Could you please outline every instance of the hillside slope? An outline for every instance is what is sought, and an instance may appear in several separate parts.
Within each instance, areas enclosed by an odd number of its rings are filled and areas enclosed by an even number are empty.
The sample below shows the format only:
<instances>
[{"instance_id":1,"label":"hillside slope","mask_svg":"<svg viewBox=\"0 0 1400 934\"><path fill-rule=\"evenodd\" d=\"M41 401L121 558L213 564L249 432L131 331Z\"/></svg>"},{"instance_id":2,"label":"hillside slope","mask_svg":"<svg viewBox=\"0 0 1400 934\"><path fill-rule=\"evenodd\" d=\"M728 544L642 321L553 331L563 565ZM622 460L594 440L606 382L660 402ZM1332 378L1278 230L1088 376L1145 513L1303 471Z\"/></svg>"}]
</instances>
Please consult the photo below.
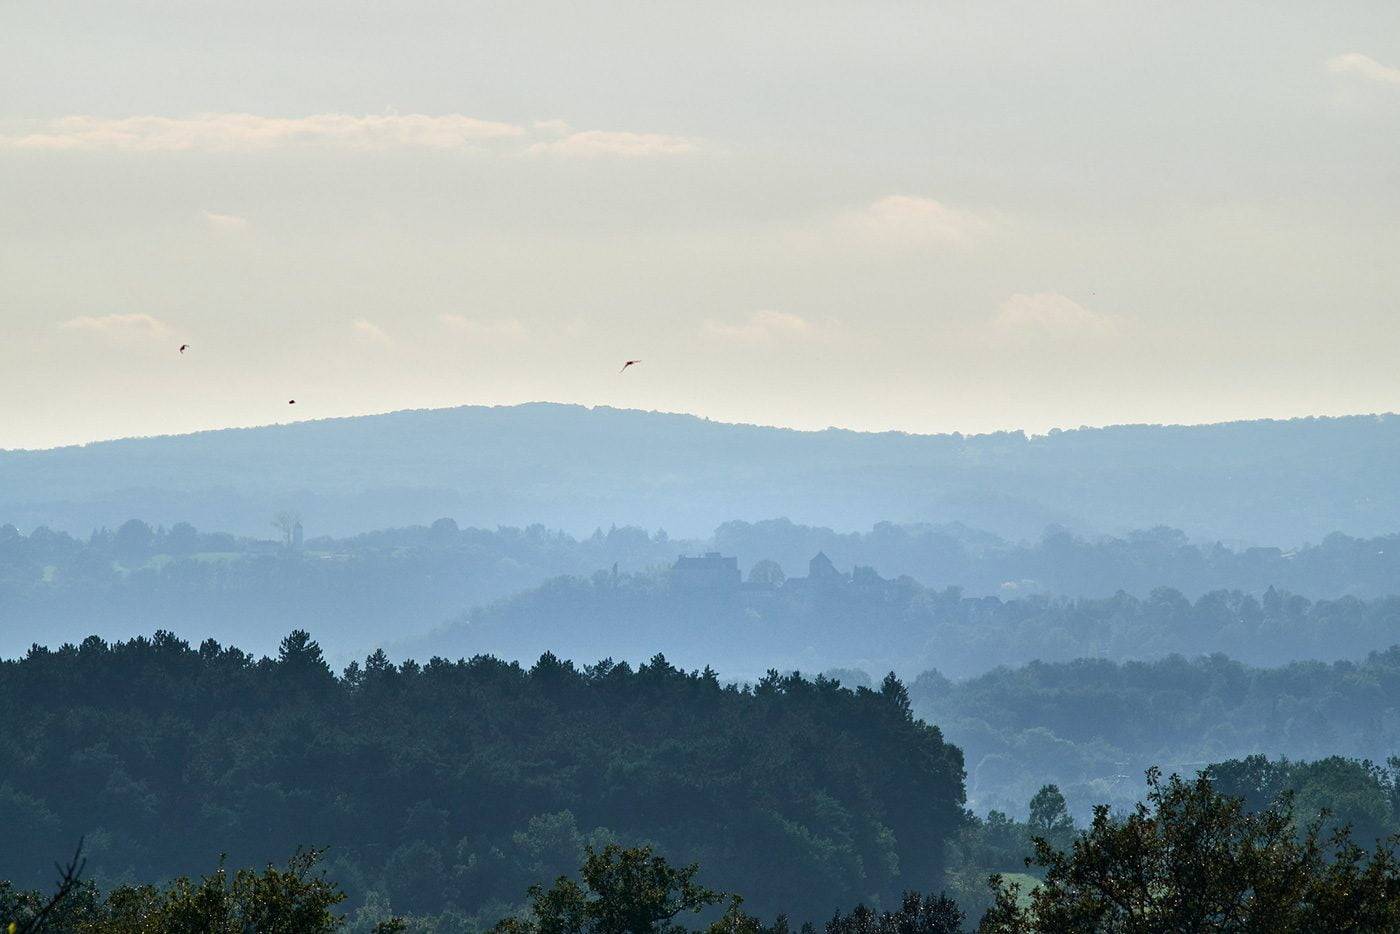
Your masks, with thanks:
<instances>
[{"instance_id":1,"label":"hillside slope","mask_svg":"<svg viewBox=\"0 0 1400 934\"><path fill-rule=\"evenodd\" d=\"M475 526L540 522L580 533L615 523L665 528L674 535L702 536L727 519L786 515L797 521L857 529L879 521L958 521L1014 538L1036 536L1050 522L1093 533L1170 524L1192 535L1287 545L1320 538L1333 530L1368 536L1400 528L1400 489L1392 481L1400 462L1400 418L1394 415L1234 423L1209 426L1132 426L1076 430L1029 438L1019 432L976 436L809 432L712 422L692 416L550 404L418 411L86 445L52 450L0 452L0 520L24 528L44 524L82 534L136 516L167 524L182 521L242 533L265 533L272 512L290 507L303 513L309 534L341 534L450 516Z\"/></svg>"}]
</instances>

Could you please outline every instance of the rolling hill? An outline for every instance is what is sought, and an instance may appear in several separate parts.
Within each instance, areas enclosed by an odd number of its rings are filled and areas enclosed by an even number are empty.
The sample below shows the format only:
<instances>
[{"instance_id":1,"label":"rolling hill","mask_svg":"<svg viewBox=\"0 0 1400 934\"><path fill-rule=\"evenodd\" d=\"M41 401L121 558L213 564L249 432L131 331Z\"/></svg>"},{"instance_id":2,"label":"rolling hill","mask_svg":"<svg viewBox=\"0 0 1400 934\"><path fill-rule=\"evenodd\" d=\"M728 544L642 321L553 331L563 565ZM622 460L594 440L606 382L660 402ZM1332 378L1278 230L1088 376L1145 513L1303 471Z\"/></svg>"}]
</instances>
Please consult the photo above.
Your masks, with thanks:
<instances>
[{"instance_id":1,"label":"rolling hill","mask_svg":"<svg viewBox=\"0 0 1400 934\"><path fill-rule=\"evenodd\" d=\"M343 534L452 516L465 526L524 525L537 522L583 534L616 523L665 528L673 535L703 537L725 520L786 515L796 521L852 529L881 521L958 521L1015 539L1037 536L1052 522L1088 534L1170 524L1194 537L1288 545L1316 539L1334 531L1371 536L1400 528L1400 418L1394 415L1242 422L1204 426L1126 426L1066 431L1031 437L1016 431L974 436L796 430L720 423L686 415L539 403L506 407L460 407L106 442L41 451L0 451L0 521L30 528L42 524L80 534L137 516L155 524L182 521L243 534L266 533L272 512L293 508L303 515L308 534Z\"/></svg>"}]
</instances>

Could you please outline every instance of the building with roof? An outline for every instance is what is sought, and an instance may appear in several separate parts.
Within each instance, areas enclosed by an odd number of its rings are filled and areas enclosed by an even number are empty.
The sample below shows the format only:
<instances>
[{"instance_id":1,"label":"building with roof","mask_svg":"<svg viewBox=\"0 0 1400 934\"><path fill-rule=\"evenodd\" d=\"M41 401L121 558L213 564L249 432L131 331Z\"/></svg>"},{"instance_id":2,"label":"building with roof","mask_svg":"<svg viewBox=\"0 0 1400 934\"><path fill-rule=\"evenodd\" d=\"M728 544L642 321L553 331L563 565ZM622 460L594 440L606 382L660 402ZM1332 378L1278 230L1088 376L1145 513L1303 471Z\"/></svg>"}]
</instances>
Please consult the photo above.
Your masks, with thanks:
<instances>
[{"instance_id":1,"label":"building with roof","mask_svg":"<svg viewBox=\"0 0 1400 934\"><path fill-rule=\"evenodd\" d=\"M717 552L708 552L701 556L693 557L681 555L671 568L671 584L673 588L695 592L725 592L739 589L741 580L737 557L726 557Z\"/></svg>"}]
</instances>

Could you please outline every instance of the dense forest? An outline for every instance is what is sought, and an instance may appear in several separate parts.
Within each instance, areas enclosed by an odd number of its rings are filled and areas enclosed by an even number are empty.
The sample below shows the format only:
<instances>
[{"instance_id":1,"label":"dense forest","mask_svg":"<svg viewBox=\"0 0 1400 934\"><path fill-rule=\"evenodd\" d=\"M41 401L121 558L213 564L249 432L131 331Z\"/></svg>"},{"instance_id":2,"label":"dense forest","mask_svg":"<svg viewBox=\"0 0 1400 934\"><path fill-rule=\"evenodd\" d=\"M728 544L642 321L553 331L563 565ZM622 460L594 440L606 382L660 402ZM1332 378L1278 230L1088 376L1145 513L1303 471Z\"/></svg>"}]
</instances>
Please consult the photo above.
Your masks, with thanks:
<instances>
[{"instance_id":1,"label":"dense forest","mask_svg":"<svg viewBox=\"0 0 1400 934\"><path fill-rule=\"evenodd\" d=\"M841 574L827 563L813 561L812 575L775 582L691 587L665 573L628 575L600 572L589 578L565 577L470 613L434 634L401 642L394 651L419 657L488 653L528 659L550 649L575 658L598 654L641 660L665 645L668 656L685 665L711 664L731 678L756 677L756 658L781 668L812 672L840 666L913 674L933 668L952 678L970 677L1000 666L1091 657L1120 660L1221 653L1254 665L1280 665L1296 660L1357 658L1400 641L1400 598L1316 600L1270 588L1258 596L1238 591L1212 591L1193 601L1173 589L1157 589L1142 599L1123 592L1106 598L964 596L958 588L926 588L910 578L884 579L868 567Z\"/></svg>"},{"instance_id":2,"label":"dense forest","mask_svg":"<svg viewBox=\"0 0 1400 934\"><path fill-rule=\"evenodd\" d=\"M462 528L446 517L426 526L389 529L339 539L317 534L295 545L267 524L268 539L200 531L184 521L168 528L133 519L79 538L42 527L23 533L12 525L0 525L0 615L9 623L0 634L0 652L23 652L33 641L48 645L96 634L115 639L165 628L191 637L233 639L250 651L273 651L284 632L298 627L316 630L330 658L343 662L382 646L387 632L397 641L430 631L468 608L496 601L561 575L584 577L615 566L626 574L669 568L679 556L716 550L736 557L741 570L771 580L800 575L816 552L825 552L837 567L873 566L889 577L906 576L933 590L957 584L966 596L1109 596L1119 591L1146 598L1160 586L1174 587L1192 599L1217 588L1264 594L1270 586L1316 598L1387 595L1400 575L1400 543L1395 536L1359 540L1338 534L1297 550L1194 545L1180 531L1158 529L1090 540L1053 528L1033 544L1016 544L961 526L878 524L866 533L842 533L781 520L724 523L708 540L673 540L662 530L611 527L580 538L541 526L490 529ZM769 659L755 655L745 665L765 665Z\"/></svg>"},{"instance_id":3,"label":"dense forest","mask_svg":"<svg viewBox=\"0 0 1400 934\"><path fill-rule=\"evenodd\" d=\"M1039 785L1051 781L1062 789L1074 814L1082 820L1098 802L1126 808L1138 798L1140 774L1151 765L1188 774L1210 763L1257 754L1321 760L1337 755L1383 762L1400 748L1400 646L1354 662L1298 662L1276 668L1256 668L1219 656L1119 663L1093 658L1060 663L1035 662L1018 668L1001 668L964 681L951 681L934 671L914 679L909 689L917 715L939 726L966 753L969 802L978 810L994 808L1019 815Z\"/></svg>"},{"instance_id":4,"label":"dense forest","mask_svg":"<svg viewBox=\"0 0 1400 934\"><path fill-rule=\"evenodd\" d=\"M263 534L265 516L284 508L302 512L309 526L336 536L452 515L467 526L526 526L541 520L579 535L609 524L665 527L678 537L702 537L723 521L780 515L837 528L865 528L878 521L962 523L1014 539L1033 538L1054 522L1087 535L1166 525L1185 530L1192 538L1296 546L1336 531L1369 537L1400 529L1400 492L1392 481L1400 456L1400 418L1391 415L1245 422L1198 426L1124 426L1058 431L1032 438L1019 431L967 436L792 430L720 423L686 415L563 405L533 404L417 411L156 438L120 440L52 450L0 452L0 516L24 529L43 524L78 535L137 516L166 527L181 521L242 534Z\"/></svg>"},{"instance_id":5,"label":"dense forest","mask_svg":"<svg viewBox=\"0 0 1400 934\"><path fill-rule=\"evenodd\" d=\"M293 633L275 662L205 645L198 653L167 638L106 646L94 642L5 664L0 689L72 688L75 673L109 689L112 672L161 673L164 691L194 703L195 714L178 725L141 717L158 692L146 690L117 710L132 735L74 755L42 798L0 785L9 864L70 825L137 794L149 831L207 824L255 853L269 848L264 835L335 834L339 823L361 821L338 859L302 846L285 866L229 869L227 856L210 872L153 867L192 859L199 842L188 838L158 857L104 828L86 838L99 867L91 873L81 843L51 895L0 874L0 920L16 932L246 931L370 934L663 934L953 934L973 927L988 934L1108 930L1322 930L1388 930L1400 920L1400 867L1392 848L1400 822L1400 761L1385 767L1336 756L1308 763L1256 756L1209 765L1191 780L1149 769L1144 799L1121 811L1100 803L1087 823L1078 827L1056 785L1041 786L1021 822L993 809L984 819L947 801L920 815L956 784L958 753L910 715L900 684L889 677L877 693L774 675L755 692L719 688L707 675L678 673L659 660L635 673L600 665L582 672L548 657L528 673L490 660L393 669L378 659L335 680L304 633ZM673 725L689 712L714 727L717 696L762 726L724 737L720 773L713 753L684 755L676 746L699 737L685 730L615 762L617 774L592 775L579 752L565 771L513 794L500 781L541 767L536 742L524 756L479 762L502 745L445 760L420 739L405 762L380 762L366 781L341 775L348 764L375 765L368 741L355 744L355 756L334 761L348 739L331 734L300 749L277 732L264 751L246 737L248 705L229 705L233 686L272 688L276 699L366 691L367 671L394 672L373 690L399 714L413 695L451 705L463 676L492 699L501 698L501 675L531 696L513 710L582 699L600 689L642 710L623 729L658 715ZM541 815L489 846L487 807L515 797L509 808L620 783L603 808L644 813L670 840L625 845L608 829L581 835L572 811ZM861 779L847 762L813 752L833 716L879 737L852 744L844 731L832 748L882 756L865 777L893 768L877 788L845 788L861 805L930 832L904 838L849 812L827 789ZM236 742L233 756L193 749L193 775L162 775L151 754L171 751L179 725L192 746L212 731ZM457 770L445 802L472 800L473 828L458 842L450 870L439 845L462 828L432 802L404 803L439 786L444 768ZM109 784L75 781L65 771L88 767L97 753L117 767ZM188 783L209 778L216 759L246 760L217 776L222 807ZM774 731L792 727L794 701L807 716L801 737L774 756ZM91 736L100 734L96 712L82 703L59 706ZM827 784L806 802L803 827L772 812L810 793L814 781ZM700 798L721 809L722 828L702 827ZM457 673L425 696L415 681L455 668ZM275 815L246 805L270 793L288 805ZM673 766L682 758L703 771L679 782ZM679 862L700 852L738 866ZM927 895L890 884L925 879ZM813 909L841 898L856 898L853 908ZM764 915L785 897L796 910ZM872 828L875 852L856 853ZM239 671L261 676L239 686Z\"/></svg>"},{"instance_id":6,"label":"dense forest","mask_svg":"<svg viewBox=\"0 0 1400 934\"><path fill-rule=\"evenodd\" d=\"M605 661L579 669L548 654L528 669L487 657L394 666L379 653L335 677L314 642L299 631L285 639L277 658L256 658L210 641L195 648L166 634L109 645L96 638L0 663L0 760L6 764L0 780L0 876L26 888L45 884L52 863L85 837L91 875L103 884L205 871L220 850L235 867L280 860L300 846L330 847L326 866L359 904L372 890L402 913L442 912L493 921L518 906L528 885L577 867L586 845L647 843L680 862L701 861L715 886L750 889L755 910L821 920L839 905L895 900L903 889L938 885L963 821L962 757L937 729L913 718L906 690L892 675L873 692L773 673L749 689L722 685L711 670L681 672L659 657L637 667Z\"/></svg>"},{"instance_id":7,"label":"dense forest","mask_svg":"<svg viewBox=\"0 0 1400 934\"><path fill-rule=\"evenodd\" d=\"M1400 925L1400 861L1385 847L1366 850L1343 827L1327 833L1320 822L1304 818L1286 793L1258 807L1220 790L1208 774L1189 781L1150 770L1146 800L1122 816L1098 807L1090 826L1065 847L1055 829L1031 828L1033 876L989 876L987 905L971 914L952 897L908 891L888 909L860 904L846 912L836 910L825 923L795 925L785 912L769 922L748 912L743 895L705 885L700 865L674 866L651 847L588 846L578 871L529 886L527 904L489 928L494 934L818 934L960 934L974 924L979 934L1063 934L1070 931L1390 931ZM0 882L0 920L11 934L145 934L152 931L230 934L479 934L483 926L454 912L404 917L374 900L350 915L336 913L347 895L317 867L318 851L300 852L283 868L225 870L223 866L201 878L179 877L164 884L123 884L106 891L81 876L80 852L61 872L53 895Z\"/></svg>"}]
</instances>

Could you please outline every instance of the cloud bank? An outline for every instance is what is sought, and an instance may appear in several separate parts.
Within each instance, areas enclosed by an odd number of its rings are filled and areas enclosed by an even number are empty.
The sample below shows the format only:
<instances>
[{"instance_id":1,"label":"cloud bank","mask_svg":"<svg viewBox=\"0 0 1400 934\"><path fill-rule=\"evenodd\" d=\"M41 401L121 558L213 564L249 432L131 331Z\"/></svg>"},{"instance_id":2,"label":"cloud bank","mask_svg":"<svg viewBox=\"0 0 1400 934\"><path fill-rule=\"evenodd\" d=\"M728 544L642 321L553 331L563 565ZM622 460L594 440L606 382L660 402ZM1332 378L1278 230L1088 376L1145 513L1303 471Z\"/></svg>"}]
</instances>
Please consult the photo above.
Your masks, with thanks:
<instances>
[{"instance_id":1,"label":"cloud bank","mask_svg":"<svg viewBox=\"0 0 1400 934\"><path fill-rule=\"evenodd\" d=\"M356 338L366 343L384 345L391 344L391 338L382 328L370 321L362 318L353 322L352 331Z\"/></svg>"},{"instance_id":2,"label":"cloud bank","mask_svg":"<svg viewBox=\"0 0 1400 934\"><path fill-rule=\"evenodd\" d=\"M98 316L79 316L63 322L60 327L64 330L113 339L127 340L164 339L169 336L170 330L165 323L148 314L142 313L127 314L113 314Z\"/></svg>"},{"instance_id":3,"label":"cloud bank","mask_svg":"<svg viewBox=\"0 0 1400 934\"><path fill-rule=\"evenodd\" d=\"M1015 293L1002 303L992 321L992 328L1003 336L1028 339L1045 338L1083 338L1101 339L1113 337L1121 333L1123 323L1120 317L1093 311L1060 293Z\"/></svg>"},{"instance_id":4,"label":"cloud bank","mask_svg":"<svg viewBox=\"0 0 1400 934\"><path fill-rule=\"evenodd\" d=\"M832 327L814 323L798 315L787 312L772 310L758 310L745 320L735 323L704 321L703 330L707 336L728 341L749 344L824 340L831 336Z\"/></svg>"},{"instance_id":5,"label":"cloud bank","mask_svg":"<svg viewBox=\"0 0 1400 934\"><path fill-rule=\"evenodd\" d=\"M438 316L439 322L450 331L478 340L490 341L509 340L523 340L527 335L527 330L521 322L515 319L487 320L472 318L457 314L444 313Z\"/></svg>"},{"instance_id":6,"label":"cloud bank","mask_svg":"<svg viewBox=\"0 0 1400 934\"><path fill-rule=\"evenodd\" d=\"M1333 57L1327 61L1327 67L1332 73L1356 75L1378 83L1400 87L1400 68L1385 65L1366 55L1358 52L1351 52Z\"/></svg>"},{"instance_id":7,"label":"cloud bank","mask_svg":"<svg viewBox=\"0 0 1400 934\"><path fill-rule=\"evenodd\" d=\"M524 136L525 128L510 124L482 120L457 114L439 115L370 115L320 114L294 118L271 117L245 113L207 113L190 117L140 116L105 118L86 115L65 116L47 122L39 132L0 138L9 148L47 150L112 150L132 152L253 152L301 146L329 146L361 150L381 150L399 148L454 149L487 141Z\"/></svg>"},{"instance_id":8,"label":"cloud bank","mask_svg":"<svg viewBox=\"0 0 1400 934\"><path fill-rule=\"evenodd\" d=\"M935 199L906 195L889 195L875 201L862 210L846 216L841 224L847 231L861 239L887 246L918 247L970 244L991 230L992 222L975 213L951 207Z\"/></svg>"},{"instance_id":9,"label":"cloud bank","mask_svg":"<svg viewBox=\"0 0 1400 934\"><path fill-rule=\"evenodd\" d=\"M695 151L698 147L697 141L686 137L666 134L595 130L569 133L558 140L533 144L528 150L533 154L551 154L576 157L620 156L630 158L683 155Z\"/></svg>"},{"instance_id":10,"label":"cloud bank","mask_svg":"<svg viewBox=\"0 0 1400 934\"><path fill-rule=\"evenodd\" d=\"M233 232L246 230L249 226L249 221L242 216L226 213L206 211L202 213L209 226L216 231Z\"/></svg>"},{"instance_id":11,"label":"cloud bank","mask_svg":"<svg viewBox=\"0 0 1400 934\"><path fill-rule=\"evenodd\" d=\"M69 151L253 153L298 148L325 148L355 151L424 150L446 151L491 149L584 158L607 156L638 158L679 155L695 151L700 144L691 138L669 134L595 130L571 131L563 121L542 121L530 127L455 114L355 115L329 113L287 118L244 113L208 113L185 117L148 115L109 118L81 114L54 118L24 132L0 133L0 149L35 151Z\"/></svg>"}]
</instances>

